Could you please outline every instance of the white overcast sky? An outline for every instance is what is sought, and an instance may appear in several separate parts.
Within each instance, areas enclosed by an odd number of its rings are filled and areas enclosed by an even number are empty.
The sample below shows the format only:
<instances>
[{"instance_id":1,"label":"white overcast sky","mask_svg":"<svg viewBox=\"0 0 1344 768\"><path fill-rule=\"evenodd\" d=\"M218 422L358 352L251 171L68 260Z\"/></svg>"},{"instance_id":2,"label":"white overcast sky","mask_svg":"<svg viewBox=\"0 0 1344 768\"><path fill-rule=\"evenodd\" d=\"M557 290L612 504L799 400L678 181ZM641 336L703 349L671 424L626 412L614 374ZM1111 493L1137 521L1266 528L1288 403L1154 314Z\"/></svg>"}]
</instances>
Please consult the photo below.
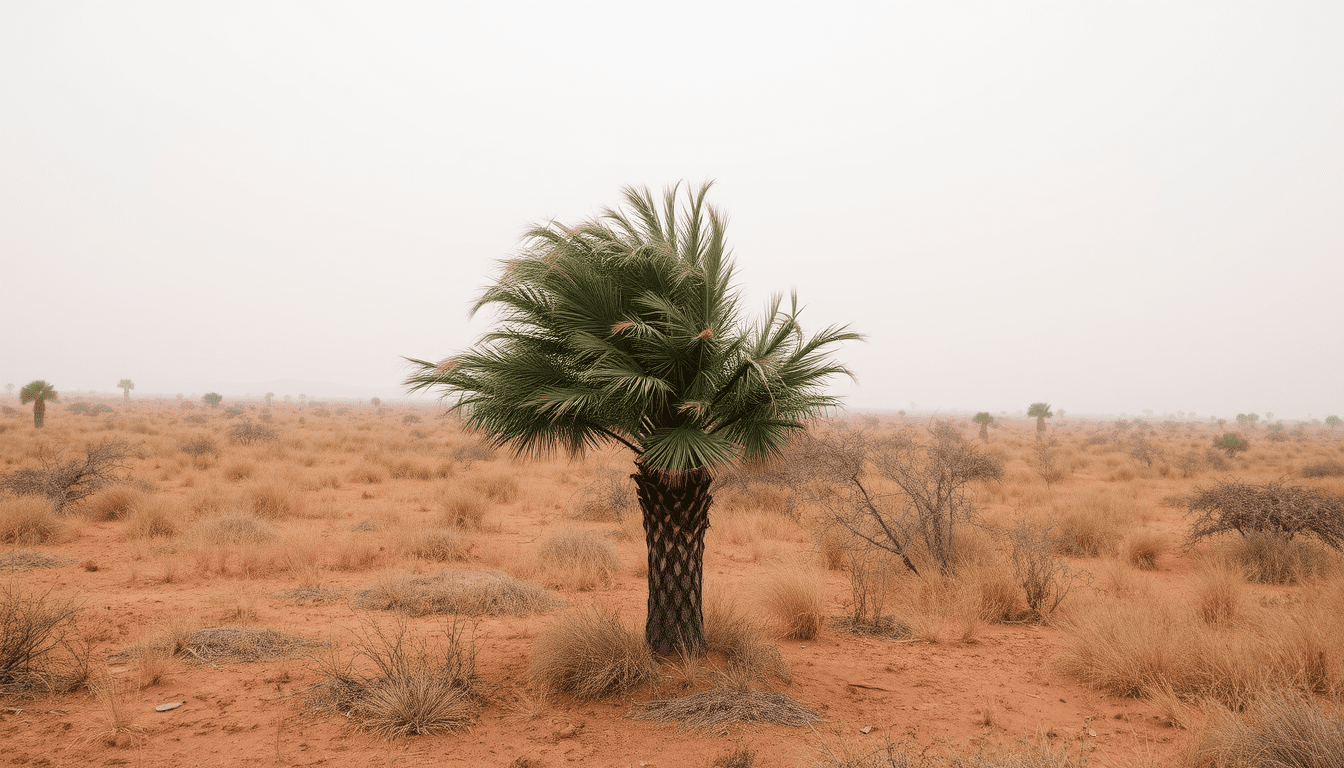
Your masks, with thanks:
<instances>
[{"instance_id":1,"label":"white overcast sky","mask_svg":"<svg viewBox=\"0 0 1344 768\"><path fill-rule=\"evenodd\" d=\"M1344 4L1200 2L908 3L797 6L780 3L79 3L0 0L0 384L45 378L61 390L111 390L129 376L140 394L206 391L401 397L402 355L438 359L469 345L487 326L466 310L528 224L585 217L618 200L619 187L717 179L712 199L732 217L729 230L748 307L795 287L806 306L804 327L846 322L869 338L839 351L859 380L836 385L854 408L1018 411L1040 399L1073 413L1270 411L1289 419L1344 412Z\"/></svg>"}]
</instances>

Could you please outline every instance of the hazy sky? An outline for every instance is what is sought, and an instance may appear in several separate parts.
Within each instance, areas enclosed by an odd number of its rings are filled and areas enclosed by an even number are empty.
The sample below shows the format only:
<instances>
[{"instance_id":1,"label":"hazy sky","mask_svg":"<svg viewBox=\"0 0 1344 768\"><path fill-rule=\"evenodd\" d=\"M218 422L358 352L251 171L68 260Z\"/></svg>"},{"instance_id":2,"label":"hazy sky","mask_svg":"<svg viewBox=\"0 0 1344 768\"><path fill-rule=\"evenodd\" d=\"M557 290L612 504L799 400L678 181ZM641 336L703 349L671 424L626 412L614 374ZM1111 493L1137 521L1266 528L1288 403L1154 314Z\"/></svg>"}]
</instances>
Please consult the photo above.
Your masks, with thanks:
<instances>
[{"instance_id":1,"label":"hazy sky","mask_svg":"<svg viewBox=\"0 0 1344 768\"><path fill-rule=\"evenodd\" d=\"M0 384L46 378L60 390L104 389L129 376L142 394L287 386L280 394L401 396L402 355L438 359L470 344L487 325L466 310L529 224L582 218L617 200L620 186L715 178L749 307L795 286L806 305L804 327L847 322L870 339L840 350L860 381L838 383L852 408L1018 410L1039 399L1073 412L1271 412L1288 418L1344 413L1344 5L1337 3L888 3L802 11L785 4L383 3L0 3Z\"/></svg>"}]
</instances>

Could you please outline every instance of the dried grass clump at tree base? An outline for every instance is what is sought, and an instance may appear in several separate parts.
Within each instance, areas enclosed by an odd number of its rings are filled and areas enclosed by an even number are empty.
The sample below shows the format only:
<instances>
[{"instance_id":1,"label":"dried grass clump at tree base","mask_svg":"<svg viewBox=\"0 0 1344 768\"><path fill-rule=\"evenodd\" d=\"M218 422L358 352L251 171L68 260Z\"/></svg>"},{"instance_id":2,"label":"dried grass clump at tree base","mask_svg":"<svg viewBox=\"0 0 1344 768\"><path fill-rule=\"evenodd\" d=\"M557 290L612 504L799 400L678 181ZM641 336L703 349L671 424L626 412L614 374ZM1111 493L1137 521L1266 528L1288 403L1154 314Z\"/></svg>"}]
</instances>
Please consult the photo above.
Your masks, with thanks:
<instances>
[{"instance_id":1,"label":"dried grass clump at tree base","mask_svg":"<svg viewBox=\"0 0 1344 768\"><path fill-rule=\"evenodd\" d=\"M459 614L475 616L496 616L500 615L523 616L555 609L563 605L563 601L539 586L496 571L446 570L431 575L383 578L376 586L356 594L350 602L353 608L396 611L412 616L440 614Z\"/></svg>"},{"instance_id":2,"label":"dried grass clump at tree base","mask_svg":"<svg viewBox=\"0 0 1344 768\"><path fill-rule=\"evenodd\" d=\"M785 683L791 682L792 674L777 645L768 639L764 623L731 598L720 595L712 595L704 601L704 625L707 651L722 654L730 674L734 679L765 684L775 680Z\"/></svg>"},{"instance_id":3,"label":"dried grass clump at tree base","mask_svg":"<svg viewBox=\"0 0 1344 768\"><path fill-rule=\"evenodd\" d=\"M363 623L356 633L353 653L347 656L336 650L319 661L320 682L309 695L306 703L315 709L346 717L355 727L388 738L456 731L468 728L481 700L480 683L477 674L474 642L467 634L467 624L461 620L447 620L440 636L422 634L409 627L401 618L388 630L371 621Z\"/></svg>"},{"instance_id":4,"label":"dried grass clump at tree base","mask_svg":"<svg viewBox=\"0 0 1344 768\"><path fill-rule=\"evenodd\" d=\"M570 694L579 699L597 699L619 694L653 680L658 672L658 664L643 636L626 625L615 610L597 607L570 610L560 615L538 638L534 646L528 674L533 686L545 692Z\"/></svg>"}]
</instances>

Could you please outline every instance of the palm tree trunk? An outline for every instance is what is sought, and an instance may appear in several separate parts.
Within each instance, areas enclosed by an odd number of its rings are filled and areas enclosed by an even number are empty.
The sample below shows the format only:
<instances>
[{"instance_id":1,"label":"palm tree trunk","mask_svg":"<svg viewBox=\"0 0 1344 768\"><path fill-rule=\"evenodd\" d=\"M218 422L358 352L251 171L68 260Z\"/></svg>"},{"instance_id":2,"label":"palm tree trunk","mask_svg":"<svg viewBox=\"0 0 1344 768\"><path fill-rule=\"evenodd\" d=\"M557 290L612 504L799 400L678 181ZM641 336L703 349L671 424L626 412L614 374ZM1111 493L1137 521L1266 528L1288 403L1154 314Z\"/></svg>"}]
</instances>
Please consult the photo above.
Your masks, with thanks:
<instances>
[{"instance_id":1,"label":"palm tree trunk","mask_svg":"<svg viewBox=\"0 0 1344 768\"><path fill-rule=\"evenodd\" d=\"M1046 431L1045 418L1044 416L1037 416L1037 428L1038 432L1042 432Z\"/></svg>"},{"instance_id":2,"label":"palm tree trunk","mask_svg":"<svg viewBox=\"0 0 1344 768\"><path fill-rule=\"evenodd\" d=\"M34 424L35 428L41 428L44 426L45 412L45 401L39 398L34 401Z\"/></svg>"},{"instance_id":3,"label":"palm tree trunk","mask_svg":"<svg viewBox=\"0 0 1344 768\"><path fill-rule=\"evenodd\" d=\"M675 476L637 464L638 471L633 475L642 512L648 550L648 603L646 625L646 641L654 652L661 655L684 654L693 657L702 655L706 649L702 607L702 585L704 536L708 526L708 513L712 500L709 490L713 478L703 469Z\"/></svg>"},{"instance_id":4,"label":"palm tree trunk","mask_svg":"<svg viewBox=\"0 0 1344 768\"><path fill-rule=\"evenodd\" d=\"M988 423L981 423L979 431L979 437L983 442L988 442Z\"/></svg>"}]
</instances>

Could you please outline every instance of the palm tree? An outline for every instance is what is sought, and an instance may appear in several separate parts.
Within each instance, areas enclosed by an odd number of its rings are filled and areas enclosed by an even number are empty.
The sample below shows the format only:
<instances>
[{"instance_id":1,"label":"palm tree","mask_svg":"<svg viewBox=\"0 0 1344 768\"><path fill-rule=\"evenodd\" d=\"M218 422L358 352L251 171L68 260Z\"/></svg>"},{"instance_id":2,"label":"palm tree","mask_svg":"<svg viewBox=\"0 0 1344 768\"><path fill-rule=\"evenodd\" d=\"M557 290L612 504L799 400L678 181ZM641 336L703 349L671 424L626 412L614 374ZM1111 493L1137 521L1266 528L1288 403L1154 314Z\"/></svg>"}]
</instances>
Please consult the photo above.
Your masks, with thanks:
<instances>
[{"instance_id":1,"label":"palm tree","mask_svg":"<svg viewBox=\"0 0 1344 768\"><path fill-rule=\"evenodd\" d=\"M822 390L831 376L850 372L828 356L830 346L862 337L841 327L828 327L807 338L799 326L796 294L787 311L774 296L761 319L749 327L740 319L732 264L725 241L725 217L705 200L710 183L682 197L680 185L667 190L659 204L647 189L625 188L623 210L610 209L572 228L552 222L527 232L520 255L503 261L499 280L483 292L471 312L490 306L500 314L497 326L468 351L438 363L409 359L415 370L405 382L412 392L436 389L463 411L468 424L521 454L546 454L561 448L572 455L603 444L620 443L635 454L635 484L648 545L648 607L645 636L655 653L700 655L705 648L701 602L702 558L714 470L732 462L767 460L778 455L790 436L839 401Z\"/></svg>"},{"instance_id":2,"label":"palm tree","mask_svg":"<svg viewBox=\"0 0 1344 768\"><path fill-rule=\"evenodd\" d=\"M264 396L265 401L267 406L270 406L274 397L275 396L273 392L267 392Z\"/></svg>"},{"instance_id":3,"label":"palm tree","mask_svg":"<svg viewBox=\"0 0 1344 768\"><path fill-rule=\"evenodd\" d=\"M129 391L135 388L133 381L129 379L121 379L117 386L123 390L124 394L124 400L128 402L129 400Z\"/></svg>"},{"instance_id":4,"label":"palm tree","mask_svg":"<svg viewBox=\"0 0 1344 768\"><path fill-rule=\"evenodd\" d=\"M983 442L988 442L988 428L994 421L994 417L988 412L979 412L973 417L973 421L980 425L979 437Z\"/></svg>"},{"instance_id":5,"label":"palm tree","mask_svg":"<svg viewBox=\"0 0 1344 768\"><path fill-rule=\"evenodd\" d=\"M1049 404L1042 402L1038 402L1030 405L1026 415L1029 417L1035 417L1037 420L1037 428L1038 432L1044 432L1046 428L1044 419L1053 417Z\"/></svg>"},{"instance_id":6,"label":"palm tree","mask_svg":"<svg viewBox=\"0 0 1344 768\"><path fill-rule=\"evenodd\" d=\"M58 394L52 385L43 380L34 380L20 389L20 396L21 404L27 404L31 402L34 404L34 428L40 428L44 427L46 404L47 400L54 401L58 400Z\"/></svg>"}]
</instances>

